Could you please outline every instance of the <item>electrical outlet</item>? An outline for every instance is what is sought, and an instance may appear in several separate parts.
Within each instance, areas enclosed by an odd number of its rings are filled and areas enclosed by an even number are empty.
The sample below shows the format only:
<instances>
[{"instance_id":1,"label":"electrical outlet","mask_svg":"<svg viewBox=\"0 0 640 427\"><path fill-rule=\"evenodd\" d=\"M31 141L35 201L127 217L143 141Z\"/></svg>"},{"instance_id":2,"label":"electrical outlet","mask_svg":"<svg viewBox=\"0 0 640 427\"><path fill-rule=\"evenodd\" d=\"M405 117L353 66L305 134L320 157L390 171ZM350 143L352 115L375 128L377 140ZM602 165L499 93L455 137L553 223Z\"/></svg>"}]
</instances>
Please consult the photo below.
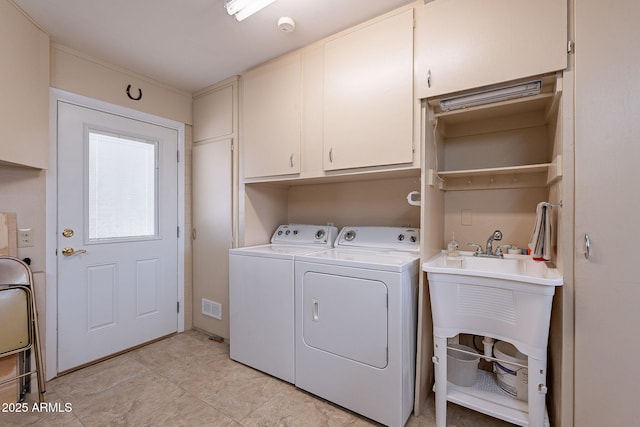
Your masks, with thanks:
<instances>
[{"instance_id":1,"label":"electrical outlet","mask_svg":"<svg viewBox=\"0 0 640 427\"><path fill-rule=\"evenodd\" d=\"M34 246L33 235L33 230L30 228L26 229L18 229L18 233L17 246L19 248L32 247Z\"/></svg>"}]
</instances>

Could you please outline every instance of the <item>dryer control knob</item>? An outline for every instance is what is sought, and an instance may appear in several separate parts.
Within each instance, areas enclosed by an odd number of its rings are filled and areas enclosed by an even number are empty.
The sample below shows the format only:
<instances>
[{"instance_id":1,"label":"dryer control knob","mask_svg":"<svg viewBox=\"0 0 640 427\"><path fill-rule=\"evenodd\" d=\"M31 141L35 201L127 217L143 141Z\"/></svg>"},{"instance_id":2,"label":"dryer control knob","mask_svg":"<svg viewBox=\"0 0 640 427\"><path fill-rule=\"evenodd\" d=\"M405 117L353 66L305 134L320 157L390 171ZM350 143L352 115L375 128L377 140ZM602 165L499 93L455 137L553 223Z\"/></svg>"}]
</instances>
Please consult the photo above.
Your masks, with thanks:
<instances>
[{"instance_id":1,"label":"dryer control knob","mask_svg":"<svg viewBox=\"0 0 640 427\"><path fill-rule=\"evenodd\" d=\"M350 230L345 233L344 238L347 241L352 241L356 237L356 233L355 230Z\"/></svg>"},{"instance_id":2,"label":"dryer control knob","mask_svg":"<svg viewBox=\"0 0 640 427\"><path fill-rule=\"evenodd\" d=\"M414 237L413 234L410 238L410 241L413 243L415 243L417 239L415 235Z\"/></svg>"},{"instance_id":3,"label":"dryer control knob","mask_svg":"<svg viewBox=\"0 0 640 427\"><path fill-rule=\"evenodd\" d=\"M324 229L319 229L315 234L315 238L318 239L322 239L325 235L326 234Z\"/></svg>"},{"instance_id":4,"label":"dryer control knob","mask_svg":"<svg viewBox=\"0 0 640 427\"><path fill-rule=\"evenodd\" d=\"M405 236L404 234L400 234L397 239L399 239L397 240L402 242L403 240L404 242Z\"/></svg>"}]
</instances>

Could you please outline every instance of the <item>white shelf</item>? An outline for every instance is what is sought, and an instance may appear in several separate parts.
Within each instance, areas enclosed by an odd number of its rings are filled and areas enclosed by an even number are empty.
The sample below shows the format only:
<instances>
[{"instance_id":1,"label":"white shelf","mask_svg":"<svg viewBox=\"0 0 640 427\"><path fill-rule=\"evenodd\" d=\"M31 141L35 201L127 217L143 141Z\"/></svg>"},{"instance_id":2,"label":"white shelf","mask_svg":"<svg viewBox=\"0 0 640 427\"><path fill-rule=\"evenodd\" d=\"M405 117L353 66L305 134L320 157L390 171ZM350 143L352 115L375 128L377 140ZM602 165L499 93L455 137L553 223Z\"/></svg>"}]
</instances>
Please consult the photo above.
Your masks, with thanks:
<instances>
[{"instance_id":1,"label":"white shelf","mask_svg":"<svg viewBox=\"0 0 640 427\"><path fill-rule=\"evenodd\" d=\"M528 406L527 402L513 398L501 389L496 382L495 375L489 372L479 369L476 384L470 387L463 387L447 382L447 400L460 405L474 410L518 425L525 426L529 426L528 415ZM550 425L547 412L545 407L545 416L544 425L547 427Z\"/></svg>"},{"instance_id":2,"label":"white shelf","mask_svg":"<svg viewBox=\"0 0 640 427\"><path fill-rule=\"evenodd\" d=\"M464 170L450 171L440 171L438 174L443 178L449 178L477 176L505 175L523 173L531 173L546 172L551 165L551 163L543 163L545 164L522 165L506 167L486 168Z\"/></svg>"},{"instance_id":3,"label":"white shelf","mask_svg":"<svg viewBox=\"0 0 640 427\"><path fill-rule=\"evenodd\" d=\"M549 170L553 163L545 163L541 164L524 165L504 167L471 169L467 170L443 171L438 172L438 176L444 181L444 190L450 191L457 190L463 190L507 188L543 187L547 185Z\"/></svg>"}]
</instances>

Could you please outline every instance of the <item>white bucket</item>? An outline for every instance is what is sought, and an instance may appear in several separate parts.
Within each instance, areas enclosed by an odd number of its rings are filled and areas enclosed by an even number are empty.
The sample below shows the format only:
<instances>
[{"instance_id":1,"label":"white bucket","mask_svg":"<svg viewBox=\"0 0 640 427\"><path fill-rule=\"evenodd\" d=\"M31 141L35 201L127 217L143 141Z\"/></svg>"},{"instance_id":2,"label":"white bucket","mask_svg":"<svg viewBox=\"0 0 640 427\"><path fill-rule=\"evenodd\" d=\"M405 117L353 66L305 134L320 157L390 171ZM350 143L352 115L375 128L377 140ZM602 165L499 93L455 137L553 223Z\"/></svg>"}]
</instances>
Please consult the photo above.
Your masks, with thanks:
<instances>
[{"instance_id":1,"label":"white bucket","mask_svg":"<svg viewBox=\"0 0 640 427\"><path fill-rule=\"evenodd\" d=\"M477 356L472 355L449 349L447 349L447 378L449 382L460 386L469 387L475 384L477 376L477 371L479 360L479 355ZM475 349L459 344L450 344L449 347L466 351L478 354L478 353Z\"/></svg>"},{"instance_id":2,"label":"white bucket","mask_svg":"<svg viewBox=\"0 0 640 427\"><path fill-rule=\"evenodd\" d=\"M502 360L506 362L494 362L494 371L496 374L499 387L508 394L520 400L528 400L528 369L520 366L514 365L508 362L518 363L522 365L528 365L528 360L527 356L520 352L510 343L503 341L495 342L494 349L494 357Z\"/></svg>"}]
</instances>

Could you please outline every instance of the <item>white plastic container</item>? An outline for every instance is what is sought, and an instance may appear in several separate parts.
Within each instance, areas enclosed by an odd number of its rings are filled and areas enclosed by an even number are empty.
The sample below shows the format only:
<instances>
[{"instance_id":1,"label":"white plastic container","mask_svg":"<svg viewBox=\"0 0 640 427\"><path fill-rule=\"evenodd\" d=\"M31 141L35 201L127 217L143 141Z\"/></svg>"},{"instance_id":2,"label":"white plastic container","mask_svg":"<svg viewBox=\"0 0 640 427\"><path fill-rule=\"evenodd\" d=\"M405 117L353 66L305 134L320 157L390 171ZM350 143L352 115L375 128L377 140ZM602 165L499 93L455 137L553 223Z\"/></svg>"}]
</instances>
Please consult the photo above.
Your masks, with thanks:
<instances>
[{"instance_id":1,"label":"white plastic container","mask_svg":"<svg viewBox=\"0 0 640 427\"><path fill-rule=\"evenodd\" d=\"M508 362L517 363L523 365L528 365L528 360L527 356L520 352L511 344L505 341L500 341L494 344L494 356L498 359L504 360L505 362L494 361L494 370L496 374L498 386L508 394L520 400L528 401L528 369Z\"/></svg>"},{"instance_id":2,"label":"white plastic container","mask_svg":"<svg viewBox=\"0 0 640 427\"><path fill-rule=\"evenodd\" d=\"M472 387L476 382L479 359L479 355L476 356L460 352L447 348L447 377L448 381L454 384L465 387ZM476 350L467 346L456 344L450 344L449 347L458 349L478 354Z\"/></svg>"}]
</instances>

